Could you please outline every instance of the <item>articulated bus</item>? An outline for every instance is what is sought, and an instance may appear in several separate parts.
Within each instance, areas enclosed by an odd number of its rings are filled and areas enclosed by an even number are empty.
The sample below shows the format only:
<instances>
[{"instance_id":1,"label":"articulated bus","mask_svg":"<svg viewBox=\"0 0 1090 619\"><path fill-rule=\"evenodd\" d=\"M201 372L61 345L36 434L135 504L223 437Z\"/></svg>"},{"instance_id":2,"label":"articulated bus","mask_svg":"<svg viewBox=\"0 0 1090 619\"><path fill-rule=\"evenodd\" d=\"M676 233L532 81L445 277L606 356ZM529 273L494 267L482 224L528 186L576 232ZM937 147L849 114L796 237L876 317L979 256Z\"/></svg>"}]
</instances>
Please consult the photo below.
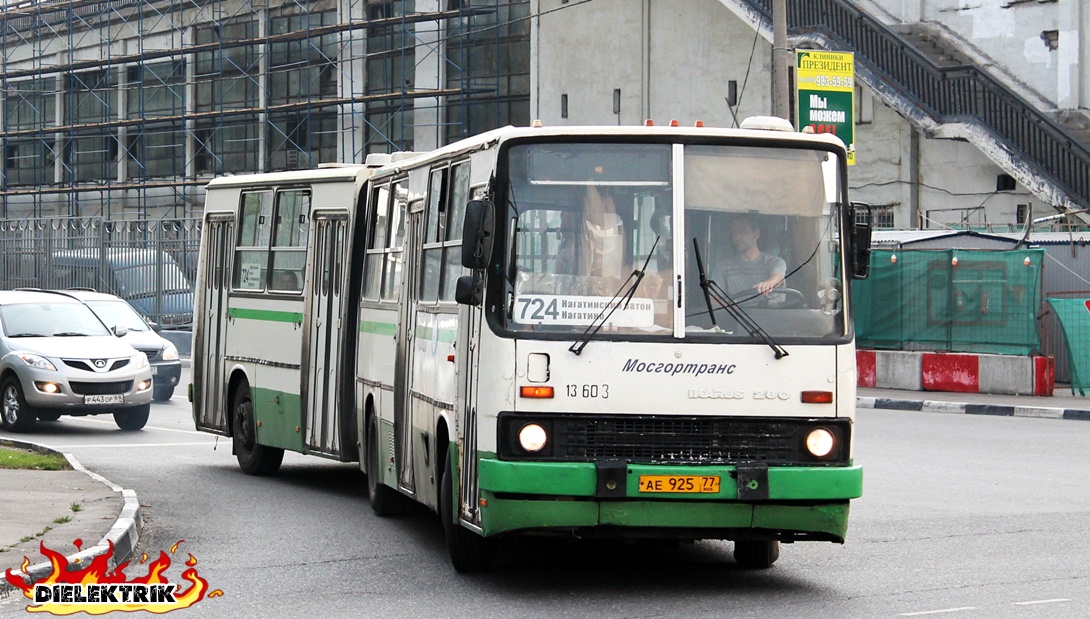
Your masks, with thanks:
<instances>
[{"instance_id":1,"label":"articulated bus","mask_svg":"<svg viewBox=\"0 0 1090 619\"><path fill-rule=\"evenodd\" d=\"M835 136L799 133L772 119L758 119L737 129L661 127L504 127L433 151L369 157L370 165L334 165L313 170L224 177L208 184L198 279L191 397L196 428L229 437L243 472L274 475L286 450L361 464L372 510L389 516L413 500L440 514L452 563L459 572L486 569L503 539L518 535L686 540L732 539L735 562L750 569L771 567L784 541L845 541L850 500L862 495L862 467L852 459L856 374L849 288L851 279L865 277L870 230L865 210L847 201L846 150ZM768 283L736 286L739 273L755 271ZM739 238L742 226L760 258Z\"/></svg>"}]
</instances>

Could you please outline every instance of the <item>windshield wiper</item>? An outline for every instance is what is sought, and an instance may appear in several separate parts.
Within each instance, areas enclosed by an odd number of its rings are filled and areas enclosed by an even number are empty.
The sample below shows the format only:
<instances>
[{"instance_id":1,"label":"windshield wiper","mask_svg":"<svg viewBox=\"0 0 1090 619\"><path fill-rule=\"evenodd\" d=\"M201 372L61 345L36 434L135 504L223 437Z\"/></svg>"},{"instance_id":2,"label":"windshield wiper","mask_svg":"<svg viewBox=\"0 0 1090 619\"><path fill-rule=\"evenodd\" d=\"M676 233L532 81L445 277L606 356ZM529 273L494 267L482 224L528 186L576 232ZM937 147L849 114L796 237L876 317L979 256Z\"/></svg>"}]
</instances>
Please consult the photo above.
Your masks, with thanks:
<instances>
[{"instance_id":1,"label":"windshield wiper","mask_svg":"<svg viewBox=\"0 0 1090 619\"><path fill-rule=\"evenodd\" d=\"M620 305L618 298L624 298L624 309L626 309L645 275L647 267L661 237L657 235L641 269L633 271L603 309L599 313L579 339L568 350L579 356L585 347L609 319Z\"/></svg>"},{"instance_id":2,"label":"windshield wiper","mask_svg":"<svg viewBox=\"0 0 1090 619\"><path fill-rule=\"evenodd\" d=\"M86 336L89 334L81 332L59 332L53 334L53 337L67 337Z\"/></svg>"},{"instance_id":3,"label":"windshield wiper","mask_svg":"<svg viewBox=\"0 0 1090 619\"><path fill-rule=\"evenodd\" d=\"M34 337L49 337L45 334L32 332L24 332L10 335L9 337L13 338Z\"/></svg>"},{"instance_id":4,"label":"windshield wiper","mask_svg":"<svg viewBox=\"0 0 1090 619\"><path fill-rule=\"evenodd\" d=\"M789 353L770 336L758 323L754 321L736 301L712 280L708 279L704 270L696 238L693 238L694 250L700 275L700 284L704 291L705 297L713 323L715 324L714 309L711 304L711 299L715 299L718 304L730 314L732 318L748 331L750 335L758 337L773 350L776 360L786 357Z\"/></svg>"}]
</instances>

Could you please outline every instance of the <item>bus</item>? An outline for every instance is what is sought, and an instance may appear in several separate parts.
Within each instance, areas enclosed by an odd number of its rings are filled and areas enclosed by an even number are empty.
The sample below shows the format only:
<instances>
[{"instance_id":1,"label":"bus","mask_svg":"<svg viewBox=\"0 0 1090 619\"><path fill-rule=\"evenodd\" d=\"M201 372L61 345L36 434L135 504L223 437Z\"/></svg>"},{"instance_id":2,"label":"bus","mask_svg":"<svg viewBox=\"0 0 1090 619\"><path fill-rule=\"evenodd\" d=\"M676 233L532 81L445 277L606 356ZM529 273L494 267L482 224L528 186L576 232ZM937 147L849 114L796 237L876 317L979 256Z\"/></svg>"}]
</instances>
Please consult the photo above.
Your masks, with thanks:
<instances>
[{"instance_id":1,"label":"bus","mask_svg":"<svg viewBox=\"0 0 1090 619\"><path fill-rule=\"evenodd\" d=\"M198 275L191 397L196 428L230 437L241 470L254 476L275 474L286 450L360 464L373 512L388 517L414 501L440 514L451 562L457 571L486 570L506 537L536 535L635 540L732 540L734 561L746 568L767 569L778 559L781 543L811 540L844 543L851 500L862 494L862 468L853 458L856 369L849 282L867 275L870 229L867 208L848 201L845 145L834 136L796 132L780 119L756 118L735 129L665 126L503 127L429 152L370 156L367 164L219 178L208 184ZM773 271L766 284L732 289L738 274L760 265Z\"/></svg>"}]
</instances>

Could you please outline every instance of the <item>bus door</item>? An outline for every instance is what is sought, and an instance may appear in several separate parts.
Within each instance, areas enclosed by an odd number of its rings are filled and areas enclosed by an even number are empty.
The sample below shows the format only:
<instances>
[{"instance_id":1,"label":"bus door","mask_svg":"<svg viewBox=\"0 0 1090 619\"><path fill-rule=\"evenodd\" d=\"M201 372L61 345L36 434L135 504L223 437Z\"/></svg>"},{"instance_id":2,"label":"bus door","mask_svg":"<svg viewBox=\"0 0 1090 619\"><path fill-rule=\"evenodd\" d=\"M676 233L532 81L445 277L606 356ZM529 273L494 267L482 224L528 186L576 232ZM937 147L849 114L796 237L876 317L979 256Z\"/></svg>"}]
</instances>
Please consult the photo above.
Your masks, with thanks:
<instances>
[{"instance_id":1,"label":"bus door","mask_svg":"<svg viewBox=\"0 0 1090 619\"><path fill-rule=\"evenodd\" d=\"M337 456L341 452L339 386L336 378L341 370L341 348L338 344L341 325L345 285L344 279L347 272L346 239L349 216L348 211L324 212L315 211L312 220L314 254L308 279L310 283L305 319L304 369L302 390L306 451Z\"/></svg>"},{"instance_id":2,"label":"bus door","mask_svg":"<svg viewBox=\"0 0 1090 619\"><path fill-rule=\"evenodd\" d=\"M458 357L464 359L459 362L459 395L463 396L460 401L459 424L460 445L459 456L459 499L458 512L460 520L476 528L480 524L478 471L477 460L478 445L477 422L477 388L480 378L479 347L481 332L482 313L480 308L464 304L460 310L464 328L460 330L458 345Z\"/></svg>"},{"instance_id":3,"label":"bus door","mask_svg":"<svg viewBox=\"0 0 1090 619\"><path fill-rule=\"evenodd\" d=\"M201 274L204 315L194 317L198 322L198 337L195 342L194 361L192 380L194 387L194 402L197 409L195 424L197 429L227 435L227 417L226 388L224 384L224 355L228 317L228 291L230 287L235 238L233 233L235 215L231 213L209 213L202 230L203 242L207 248Z\"/></svg>"},{"instance_id":4,"label":"bus door","mask_svg":"<svg viewBox=\"0 0 1090 619\"><path fill-rule=\"evenodd\" d=\"M413 268L401 268L402 275L396 343L394 379L394 451L399 487L409 493L414 493L411 400L411 376L412 352L415 341L415 305L417 296ZM403 248L398 259L410 255L406 249L418 243L421 215L418 211L409 219L406 214L407 178L393 184L391 221L404 225L408 220L412 234L406 235L407 230L401 230ZM419 207L420 203L414 203L414 207Z\"/></svg>"}]
</instances>

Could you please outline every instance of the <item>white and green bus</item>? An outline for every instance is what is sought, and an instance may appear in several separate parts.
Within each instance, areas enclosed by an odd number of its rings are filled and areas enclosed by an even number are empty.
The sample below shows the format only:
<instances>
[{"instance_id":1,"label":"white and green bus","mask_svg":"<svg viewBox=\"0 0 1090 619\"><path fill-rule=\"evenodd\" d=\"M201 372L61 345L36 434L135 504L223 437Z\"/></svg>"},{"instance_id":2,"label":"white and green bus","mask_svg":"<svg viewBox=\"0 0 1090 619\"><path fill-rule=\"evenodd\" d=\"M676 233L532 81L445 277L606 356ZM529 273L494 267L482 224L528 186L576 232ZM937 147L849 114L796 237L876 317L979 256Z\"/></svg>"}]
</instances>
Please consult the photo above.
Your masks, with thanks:
<instances>
[{"instance_id":1,"label":"white and green bus","mask_svg":"<svg viewBox=\"0 0 1090 619\"><path fill-rule=\"evenodd\" d=\"M275 474L286 450L361 463L373 511L388 516L414 500L440 513L453 566L462 572L486 568L503 538L525 534L634 539L733 539L735 561L746 567L767 568L778 558L780 543L810 540L844 542L851 499L861 496L862 470L852 457L856 377L849 281L866 275L870 228L862 211L847 201L846 149L834 136L797 133L769 119L735 129L660 127L505 127L427 153L395 154L372 165L220 178L208 185L198 281L191 396L197 428L231 437L240 466L247 474ZM771 268L766 284L737 288L739 273ZM743 221L760 260L736 238Z\"/></svg>"}]
</instances>

